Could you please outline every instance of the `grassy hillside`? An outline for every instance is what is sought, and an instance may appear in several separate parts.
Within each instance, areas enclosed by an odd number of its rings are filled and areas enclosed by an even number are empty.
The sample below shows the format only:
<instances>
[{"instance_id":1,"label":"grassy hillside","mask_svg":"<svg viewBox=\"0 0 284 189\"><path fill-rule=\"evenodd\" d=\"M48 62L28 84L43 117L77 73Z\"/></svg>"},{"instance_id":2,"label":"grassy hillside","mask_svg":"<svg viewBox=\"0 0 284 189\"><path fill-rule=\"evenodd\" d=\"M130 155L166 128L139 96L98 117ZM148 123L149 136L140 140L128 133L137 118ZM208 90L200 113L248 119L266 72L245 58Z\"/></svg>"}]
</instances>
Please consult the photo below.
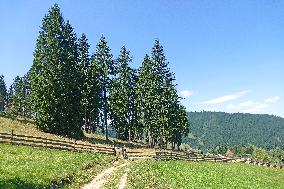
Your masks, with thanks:
<instances>
[{"instance_id":1,"label":"grassy hillside","mask_svg":"<svg viewBox=\"0 0 284 189\"><path fill-rule=\"evenodd\" d=\"M98 173L111 164L111 161L113 161L114 157L104 155L97 153L84 153L53 150L42 148L37 148L13 145L5 144L0 144L0 163L1 161L0 170L0 188L8 188L12 189L19 188L48 188L52 183L60 186L63 182L66 188L77 188L81 184L89 181Z\"/></svg>"},{"instance_id":2,"label":"grassy hillside","mask_svg":"<svg viewBox=\"0 0 284 189\"><path fill-rule=\"evenodd\" d=\"M128 189L147 188L166 189L164 188L178 189L197 188L195 189L208 188L216 189L220 188L224 189L239 188L249 188L253 189L257 188L266 189L284 189L284 170L257 166L253 165L234 163L224 163L202 162L167 161L152 161L148 160L133 164L130 170L128 181Z\"/></svg>"},{"instance_id":3,"label":"grassy hillside","mask_svg":"<svg viewBox=\"0 0 284 189\"><path fill-rule=\"evenodd\" d=\"M35 136L44 137L52 139L57 139L69 141L69 139L64 137L63 137L53 134L48 133L38 130L31 120L25 120L20 118L16 119L11 119L0 115L0 132L9 133L14 129L14 133L19 134ZM146 146L140 143L134 143L136 142L130 143L114 138L110 138L110 140L106 141L104 136L103 135L95 134L85 134L85 137L80 141L76 141L79 143L87 144L91 143L96 144L99 146L112 146L114 141L118 146L126 145L124 146L128 147L128 152L131 151L140 152L146 154L153 154L154 152L155 151L151 148L146 148Z\"/></svg>"},{"instance_id":4,"label":"grassy hillside","mask_svg":"<svg viewBox=\"0 0 284 189\"><path fill-rule=\"evenodd\" d=\"M218 146L232 146L250 144L266 148L284 147L284 118L268 115L244 114L240 113L236 113L232 114L220 112L189 112L188 114L190 125L190 130L191 134L184 141L192 146L205 149L210 149L214 148Z\"/></svg>"}]
</instances>

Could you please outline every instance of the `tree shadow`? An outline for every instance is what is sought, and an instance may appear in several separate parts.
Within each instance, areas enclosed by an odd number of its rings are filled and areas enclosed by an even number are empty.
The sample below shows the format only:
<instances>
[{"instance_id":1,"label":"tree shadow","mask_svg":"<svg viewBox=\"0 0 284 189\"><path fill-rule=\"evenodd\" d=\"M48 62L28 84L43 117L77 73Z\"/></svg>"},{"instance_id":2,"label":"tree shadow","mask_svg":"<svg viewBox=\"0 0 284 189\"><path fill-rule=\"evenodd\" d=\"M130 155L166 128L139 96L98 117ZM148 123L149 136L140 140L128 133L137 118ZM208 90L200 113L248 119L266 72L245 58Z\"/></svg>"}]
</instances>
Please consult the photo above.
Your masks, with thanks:
<instances>
[{"instance_id":1,"label":"tree shadow","mask_svg":"<svg viewBox=\"0 0 284 189\"><path fill-rule=\"evenodd\" d=\"M136 142L134 143L130 143L126 141L124 142L119 142L114 139L110 139L108 140L100 138L94 138L84 137L84 140L94 144L100 144L113 145L111 146L115 145L117 147L122 147L124 146L128 148L147 148L147 146L146 145L141 143L141 144Z\"/></svg>"},{"instance_id":2,"label":"tree shadow","mask_svg":"<svg viewBox=\"0 0 284 189\"><path fill-rule=\"evenodd\" d=\"M5 188L9 189L7 188L20 189L31 189L38 188L36 189L42 188L46 188L50 187L46 185L41 185L27 182L22 180L19 178L12 178L14 179L4 180L0 180L0 188L6 189Z\"/></svg>"},{"instance_id":3,"label":"tree shadow","mask_svg":"<svg viewBox=\"0 0 284 189\"><path fill-rule=\"evenodd\" d=\"M14 120L16 120L21 123L24 124L33 124L35 123L31 120L19 118L15 118Z\"/></svg>"}]
</instances>

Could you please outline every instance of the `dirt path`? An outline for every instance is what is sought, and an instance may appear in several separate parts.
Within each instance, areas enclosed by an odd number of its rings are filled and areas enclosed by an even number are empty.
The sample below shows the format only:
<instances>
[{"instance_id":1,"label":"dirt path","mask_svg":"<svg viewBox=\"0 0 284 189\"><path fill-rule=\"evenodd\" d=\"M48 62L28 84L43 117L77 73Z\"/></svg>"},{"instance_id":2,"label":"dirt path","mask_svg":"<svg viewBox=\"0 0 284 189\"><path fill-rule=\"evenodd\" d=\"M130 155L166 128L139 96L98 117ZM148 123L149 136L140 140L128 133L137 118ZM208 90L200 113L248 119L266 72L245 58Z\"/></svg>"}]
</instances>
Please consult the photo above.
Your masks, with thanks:
<instances>
[{"instance_id":1,"label":"dirt path","mask_svg":"<svg viewBox=\"0 0 284 189\"><path fill-rule=\"evenodd\" d=\"M80 189L98 189L102 188L104 184L107 180L110 175L119 168L125 167L128 164L126 163L122 164L118 166L115 166L115 165L105 170L98 175L88 184L87 184Z\"/></svg>"},{"instance_id":2,"label":"dirt path","mask_svg":"<svg viewBox=\"0 0 284 189\"><path fill-rule=\"evenodd\" d=\"M124 189L125 188L127 184L127 180L129 169L128 167L125 172L121 178L120 183L119 181L118 189Z\"/></svg>"}]
</instances>

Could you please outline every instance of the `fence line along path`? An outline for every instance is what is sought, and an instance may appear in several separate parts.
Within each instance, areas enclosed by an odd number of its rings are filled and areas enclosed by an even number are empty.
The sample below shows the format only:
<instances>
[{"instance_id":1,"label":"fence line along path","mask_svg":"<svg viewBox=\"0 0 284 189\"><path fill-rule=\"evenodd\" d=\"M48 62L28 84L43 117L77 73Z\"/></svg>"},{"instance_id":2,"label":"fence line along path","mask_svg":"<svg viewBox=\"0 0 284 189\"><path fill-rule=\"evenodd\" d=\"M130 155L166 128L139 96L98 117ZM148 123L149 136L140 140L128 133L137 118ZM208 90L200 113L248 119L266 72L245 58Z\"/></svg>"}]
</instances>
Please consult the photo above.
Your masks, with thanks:
<instances>
[{"instance_id":1,"label":"fence line along path","mask_svg":"<svg viewBox=\"0 0 284 189\"><path fill-rule=\"evenodd\" d=\"M44 147L52 149L66 150L75 151L96 152L104 153L105 154L113 155L116 153L115 152L114 148L110 147L99 146L89 143L87 144L81 141L77 141L73 139L68 140L54 139L49 138L45 137L40 137L25 135L15 134L14 130L13 129L11 133L1 133L0 131L0 143L20 144L21 145L39 147Z\"/></svg>"},{"instance_id":2,"label":"fence line along path","mask_svg":"<svg viewBox=\"0 0 284 189\"><path fill-rule=\"evenodd\" d=\"M176 160L195 161L203 161L222 162L227 163L231 162L232 163L236 162L241 163L252 164L262 166L275 168L284 169L284 164L282 163L277 163L279 164L268 162L263 162L256 160L255 160L248 158L232 158L226 157L210 156L206 156L199 154L195 153L179 152L157 151L156 154L156 159L159 160Z\"/></svg>"},{"instance_id":3,"label":"fence line along path","mask_svg":"<svg viewBox=\"0 0 284 189\"><path fill-rule=\"evenodd\" d=\"M97 152L106 154L111 155L116 155L116 151L114 147L108 146L100 146L90 143L85 143L82 141L77 141L73 139L67 140L53 139L45 137L40 137L25 135L15 134L13 129L11 133L4 133L0 132L0 143L20 144L21 145L39 147L44 147L52 149L67 150L74 151ZM195 153L177 152L159 151L154 154L147 154L147 155L136 152L129 152L128 154L130 158L135 158L133 157L140 158L154 158L158 160L175 160L198 161L203 161L224 162L237 162L257 165L282 169L284 168L284 164L276 164L268 162L263 162L246 158L232 158L212 156L206 156Z\"/></svg>"}]
</instances>

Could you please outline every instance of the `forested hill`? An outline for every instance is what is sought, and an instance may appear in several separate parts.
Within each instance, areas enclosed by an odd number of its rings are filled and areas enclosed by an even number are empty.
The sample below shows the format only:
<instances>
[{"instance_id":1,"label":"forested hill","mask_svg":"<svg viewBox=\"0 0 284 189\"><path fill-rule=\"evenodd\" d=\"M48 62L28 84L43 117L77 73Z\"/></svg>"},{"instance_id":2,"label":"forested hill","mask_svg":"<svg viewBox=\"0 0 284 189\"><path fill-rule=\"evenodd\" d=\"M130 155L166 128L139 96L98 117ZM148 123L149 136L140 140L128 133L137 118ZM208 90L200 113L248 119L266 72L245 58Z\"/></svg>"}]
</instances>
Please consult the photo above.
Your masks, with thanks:
<instances>
[{"instance_id":1,"label":"forested hill","mask_svg":"<svg viewBox=\"0 0 284 189\"><path fill-rule=\"evenodd\" d=\"M219 146L219 147L252 144L259 147L272 148L279 146L284 146L284 118L279 117L270 115L262 114L253 114L233 113L233 114L221 112L188 112L188 114L190 125L190 133L184 142L189 143L191 146L196 147L203 149L213 149Z\"/></svg>"}]
</instances>

